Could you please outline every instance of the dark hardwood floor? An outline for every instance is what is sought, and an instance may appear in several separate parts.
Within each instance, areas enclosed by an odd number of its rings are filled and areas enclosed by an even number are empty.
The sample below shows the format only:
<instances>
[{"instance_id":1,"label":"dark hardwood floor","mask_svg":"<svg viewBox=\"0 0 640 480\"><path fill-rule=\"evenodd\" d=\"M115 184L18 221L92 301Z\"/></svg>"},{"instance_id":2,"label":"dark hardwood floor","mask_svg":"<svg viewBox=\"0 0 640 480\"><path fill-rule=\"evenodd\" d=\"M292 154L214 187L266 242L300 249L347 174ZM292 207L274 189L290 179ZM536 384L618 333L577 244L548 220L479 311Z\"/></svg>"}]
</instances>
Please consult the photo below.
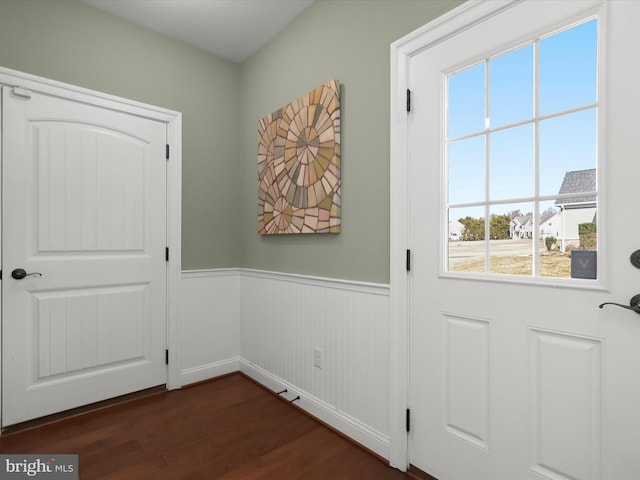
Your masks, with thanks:
<instances>
[{"instance_id":1,"label":"dark hardwood floor","mask_svg":"<svg viewBox=\"0 0 640 480\"><path fill-rule=\"evenodd\" d=\"M81 479L146 479L163 480L186 479L306 479L367 479L380 480L409 478L405 474L388 466L379 459L256 384L241 374L238 373L178 390L153 394L0 437L0 453L46 454L78 453Z\"/></svg>"}]
</instances>

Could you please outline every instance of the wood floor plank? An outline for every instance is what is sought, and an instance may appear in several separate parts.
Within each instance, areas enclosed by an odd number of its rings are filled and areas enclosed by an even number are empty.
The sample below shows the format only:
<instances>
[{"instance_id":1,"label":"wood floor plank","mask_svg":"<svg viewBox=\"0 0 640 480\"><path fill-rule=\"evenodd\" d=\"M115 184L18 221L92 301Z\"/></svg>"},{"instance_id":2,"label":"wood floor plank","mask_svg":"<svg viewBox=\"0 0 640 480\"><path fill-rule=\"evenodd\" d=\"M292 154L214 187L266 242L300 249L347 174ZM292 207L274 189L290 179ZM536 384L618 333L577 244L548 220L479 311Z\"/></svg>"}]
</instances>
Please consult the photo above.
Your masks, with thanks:
<instances>
[{"instance_id":1,"label":"wood floor plank","mask_svg":"<svg viewBox=\"0 0 640 480\"><path fill-rule=\"evenodd\" d=\"M78 453L80 478L84 480L134 479L139 480L213 479L230 480L303 479L358 479L387 480L408 478L405 474L393 469L366 451L256 384L242 374L238 373L175 391L158 393L102 408L33 428L0 436L0 453Z\"/></svg>"}]
</instances>

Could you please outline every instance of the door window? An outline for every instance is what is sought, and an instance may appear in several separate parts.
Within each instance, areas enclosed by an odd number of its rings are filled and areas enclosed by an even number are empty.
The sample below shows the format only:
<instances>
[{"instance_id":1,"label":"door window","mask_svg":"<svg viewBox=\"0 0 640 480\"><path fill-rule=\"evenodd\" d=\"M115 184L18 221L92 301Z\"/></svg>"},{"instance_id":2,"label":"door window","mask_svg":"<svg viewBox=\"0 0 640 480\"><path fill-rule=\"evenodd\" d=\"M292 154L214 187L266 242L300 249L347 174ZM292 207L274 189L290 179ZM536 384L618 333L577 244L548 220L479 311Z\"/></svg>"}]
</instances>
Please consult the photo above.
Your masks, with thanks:
<instances>
[{"instance_id":1,"label":"door window","mask_svg":"<svg viewBox=\"0 0 640 480\"><path fill-rule=\"evenodd\" d=\"M597 279L599 201L597 164L598 100L597 90L598 78L597 19L590 19L539 37L508 51L503 51L450 73L446 79L446 156L448 229L446 255L446 270L458 274L516 275L527 277Z\"/></svg>"}]
</instances>

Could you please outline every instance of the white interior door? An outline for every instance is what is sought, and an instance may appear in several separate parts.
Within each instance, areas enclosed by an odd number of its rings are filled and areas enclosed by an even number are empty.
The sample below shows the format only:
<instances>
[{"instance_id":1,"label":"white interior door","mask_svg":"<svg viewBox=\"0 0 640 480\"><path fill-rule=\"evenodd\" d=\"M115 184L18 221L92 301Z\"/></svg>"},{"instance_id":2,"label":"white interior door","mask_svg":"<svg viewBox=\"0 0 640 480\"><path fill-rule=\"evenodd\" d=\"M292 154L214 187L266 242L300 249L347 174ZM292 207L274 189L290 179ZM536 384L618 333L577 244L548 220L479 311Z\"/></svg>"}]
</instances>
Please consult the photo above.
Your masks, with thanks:
<instances>
[{"instance_id":1,"label":"white interior door","mask_svg":"<svg viewBox=\"0 0 640 480\"><path fill-rule=\"evenodd\" d=\"M2 223L2 422L5 426L138 390L166 383L165 347L166 343L166 162L165 157L166 127L165 123L86 103L6 86L2 88L3 111ZM18 269L23 269L28 276L20 278Z\"/></svg>"},{"instance_id":2,"label":"white interior door","mask_svg":"<svg viewBox=\"0 0 640 480\"><path fill-rule=\"evenodd\" d=\"M409 80L413 103L408 122L410 213L409 245L414 253L410 284L410 386L411 430L409 434L409 462L441 480L603 479L620 480L638 478L640 463L637 447L640 442L640 315L611 305L599 310L601 302L627 302L640 291L640 271L629 263L630 254L640 246L635 216L640 168L637 156L637 113L640 109L637 79L636 47L640 42L640 2L524 1L462 28L450 37L447 32L410 60ZM523 205L520 227L524 240L450 241L448 222L458 218L451 204L457 202L457 213L473 211L486 218L505 204L494 198L497 166L499 129L494 129L493 114L482 117L480 156L483 160L467 171L468 186L457 191L465 194L478 183L482 201L452 200L453 172L454 141L449 141L447 119L454 107L448 103L452 76L533 41L533 78L530 104L540 105L545 79L535 75L543 56L540 37L594 18L597 22L599 75L595 103L555 117L534 109L535 119L512 120L513 128L524 125L528 130L526 163L512 170L509 179L519 185L507 203ZM563 187L545 196L546 169L557 166L574 171L562 158L545 164L544 129L568 115L592 112L597 124L597 140L585 137L583 142L596 145L598 185L583 189L592 201L597 195L598 267L591 272L598 278L580 278L579 264L573 278L552 278L543 272L547 255L542 240L542 207L550 201L556 210L572 196ZM496 271L501 245L517 248L526 240L526 209L533 211L532 237L524 251L505 254L505 258L523 258L532 269L526 276ZM477 256L486 263L467 272L458 269L456 261L465 256ZM495 87L497 66L491 71L480 75ZM507 113L516 111L520 97L515 96ZM481 233L493 236L493 226L486 223ZM586 271L590 260L574 254ZM490 104L488 94L482 97L481 109ZM479 254L467 249L475 243L480 245ZM463 249L457 260L453 252L456 245ZM516 162L517 155L510 156L508 166ZM573 148L581 141L566 140ZM548 136L563 130L547 129ZM494 97L500 90L487 89Z\"/></svg>"}]
</instances>

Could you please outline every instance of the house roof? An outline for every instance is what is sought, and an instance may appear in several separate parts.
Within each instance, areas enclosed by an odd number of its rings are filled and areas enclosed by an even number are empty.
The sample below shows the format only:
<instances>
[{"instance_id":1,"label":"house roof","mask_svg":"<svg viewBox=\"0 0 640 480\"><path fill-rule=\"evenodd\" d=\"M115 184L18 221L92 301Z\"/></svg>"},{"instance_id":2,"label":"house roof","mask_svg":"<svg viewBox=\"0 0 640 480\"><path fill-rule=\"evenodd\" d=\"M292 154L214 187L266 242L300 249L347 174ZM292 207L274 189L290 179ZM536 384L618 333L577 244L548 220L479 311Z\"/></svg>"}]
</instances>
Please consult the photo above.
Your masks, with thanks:
<instances>
[{"instance_id":1,"label":"house roof","mask_svg":"<svg viewBox=\"0 0 640 480\"><path fill-rule=\"evenodd\" d=\"M558 194L576 193L582 193L596 191L596 169L586 169L566 172ZM562 205L580 203L591 203L596 201L596 195L589 195L585 196L580 196L557 199L555 205Z\"/></svg>"},{"instance_id":2,"label":"house roof","mask_svg":"<svg viewBox=\"0 0 640 480\"><path fill-rule=\"evenodd\" d=\"M557 212L549 212L540 216L540 224L544 223L545 222L557 214Z\"/></svg>"},{"instance_id":3,"label":"house roof","mask_svg":"<svg viewBox=\"0 0 640 480\"><path fill-rule=\"evenodd\" d=\"M522 225L524 225L528 222L532 220L532 216L530 215L526 215L524 216L518 216L514 218L514 221L516 221Z\"/></svg>"}]
</instances>

